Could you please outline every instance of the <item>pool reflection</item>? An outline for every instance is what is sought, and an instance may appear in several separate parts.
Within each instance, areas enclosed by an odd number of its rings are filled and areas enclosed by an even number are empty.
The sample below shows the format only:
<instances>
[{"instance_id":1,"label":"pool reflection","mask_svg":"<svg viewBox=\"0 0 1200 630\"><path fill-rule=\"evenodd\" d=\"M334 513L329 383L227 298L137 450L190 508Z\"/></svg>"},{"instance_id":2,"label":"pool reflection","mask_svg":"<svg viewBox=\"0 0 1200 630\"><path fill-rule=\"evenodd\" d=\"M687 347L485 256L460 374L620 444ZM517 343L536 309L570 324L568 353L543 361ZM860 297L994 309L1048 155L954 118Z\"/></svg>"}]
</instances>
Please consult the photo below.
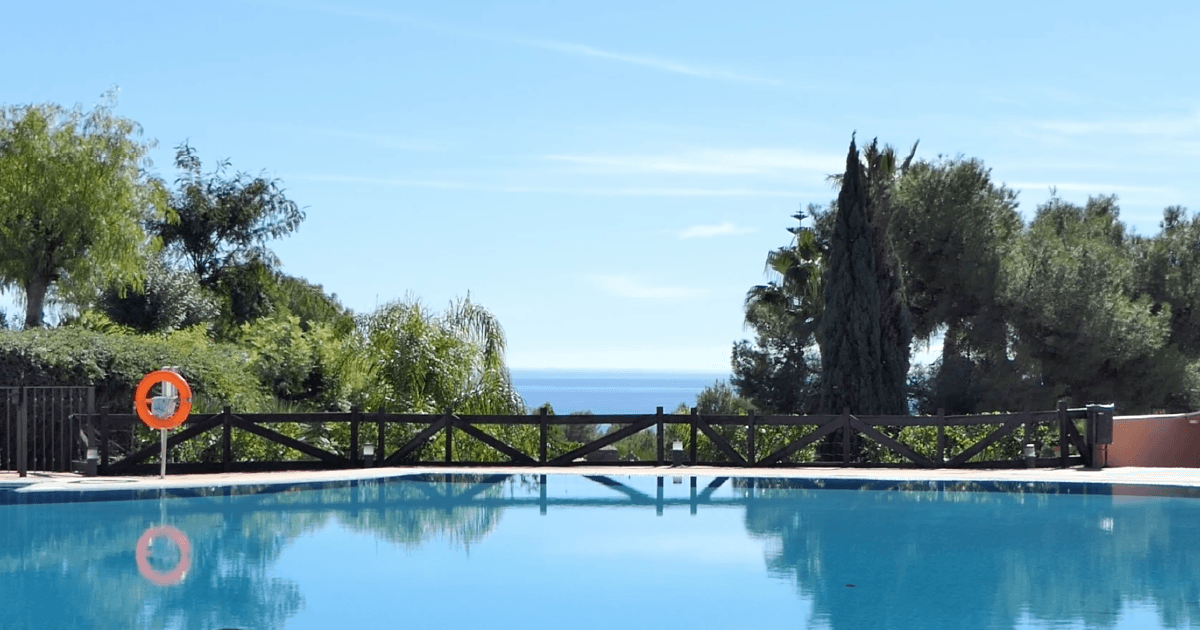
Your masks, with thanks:
<instances>
[{"instance_id":1,"label":"pool reflection","mask_svg":"<svg viewBox=\"0 0 1200 630\"><path fill-rule=\"evenodd\" d=\"M1019 628L1073 624L1105 629L1130 624L1130 603L1150 610L1150 627L1187 628L1200 624L1200 500L1191 497L1130 495L1106 486L896 484L684 477L680 484L665 478L602 476L421 475L404 478L298 487L268 485L170 491L153 497L111 494L105 502L94 493L0 499L0 626L7 628L284 628L306 608L301 584L275 569L291 545L325 531L349 532L398 548L419 550L434 544L465 553L498 535L505 512L550 516L580 510L630 510L686 518L713 510L736 510L762 554L754 560L765 580L788 583L806 607L800 618L775 620L797 627L850 628ZM146 580L139 570L139 535L167 526L187 537L191 566L167 589ZM665 583L655 597L674 602L704 600L703 592L672 593ZM161 577L179 567L173 561L151 567ZM595 572L618 580L621 571Z\"/></svg>"},{"instance_id":2,"label":"pool reflection","mask_svg":"<svg viewBox=\"0 0 1200 630\"><path fill-rule=\"evenodd\" d=\"M793 581L799 595L813 599L813 624L833 628L889 628L939 627L977 628L1056 627L1068 622L1089 628L1142 627L1193 628L1200 623L1200 533L1196 499L1151 498L1133 503L1113 495L1062 496L1027 492L975 492L967 483L938 491L842 492L835 503L820 491L758 488L745 513L746 529L772 542L765 561L770 574ZM1155 611L1152 618L1134 622L1128 608L1135 603ZM796 502L768 500L780 494ZM916 623L912 613L930 612Z\"/></svg>"}]
</instances>

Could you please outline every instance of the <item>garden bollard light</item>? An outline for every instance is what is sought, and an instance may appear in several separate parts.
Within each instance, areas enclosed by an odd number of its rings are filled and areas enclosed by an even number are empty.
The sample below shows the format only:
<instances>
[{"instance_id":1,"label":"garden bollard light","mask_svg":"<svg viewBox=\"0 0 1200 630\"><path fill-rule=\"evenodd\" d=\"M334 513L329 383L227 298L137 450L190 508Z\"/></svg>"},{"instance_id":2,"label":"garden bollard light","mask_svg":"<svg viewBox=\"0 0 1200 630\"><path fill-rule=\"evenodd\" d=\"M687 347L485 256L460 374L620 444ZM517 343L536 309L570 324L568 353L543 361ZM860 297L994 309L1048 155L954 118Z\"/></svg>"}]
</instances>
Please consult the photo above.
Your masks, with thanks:
<instances>
[{"instance_id":1,"label":"garden bollard light","mask_svg":"<svg viewBox=\"0 0 1200 630\"><path fill-rule=\"evenodd\" d=\"M98 449L96 448L88 448L86 452L85 471L85 475L88 477L93 477L97 476L97 472L99 456Z\"/></svg>"},{"instance_id":2,"label":"garden bollard light","mask_svg":"<svg viewBox=\"0 0 1200 630\"><path fill-rule=\"evenodd\" d=\"M683 459L683 445L682 441L677 440L672 443L672 451L671 455L672 461L672 466L678 466L682 465Z\"/></svg>"},{"instance_id":3,"label":"garden bollard light","mask_svg":"<svg viewBox=\"0 0 1200 630\"><path fill-rule=\"evenodd\" d=\"M374 444L366 444L362 446L362 451L364 462L364 468L369 468L373 467L375 450Z\"/></svg>"},{"instance_id":4,"label":"garden bollard light","mask_svg":"<svg viewBox=\"0 0 1200 630\"><path fill-rule=\"evenodd\" d=\"M1036 460L1036 445L1032 443L1024 444L1024 456L1027 468L1034 468Z\"/></svg>"}]
</instances>

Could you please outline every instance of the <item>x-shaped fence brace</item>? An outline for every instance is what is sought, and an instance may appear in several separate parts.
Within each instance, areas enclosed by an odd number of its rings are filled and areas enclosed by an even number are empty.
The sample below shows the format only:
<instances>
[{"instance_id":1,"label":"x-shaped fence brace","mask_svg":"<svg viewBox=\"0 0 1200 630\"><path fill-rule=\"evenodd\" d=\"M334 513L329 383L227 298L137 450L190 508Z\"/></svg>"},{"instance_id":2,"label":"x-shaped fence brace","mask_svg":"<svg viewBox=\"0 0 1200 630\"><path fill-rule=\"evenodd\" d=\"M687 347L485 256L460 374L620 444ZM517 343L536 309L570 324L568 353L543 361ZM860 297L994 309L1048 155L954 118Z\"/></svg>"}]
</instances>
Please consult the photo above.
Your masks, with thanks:
<instances>
[{"instance_id":1,"label":"x-shaped fence brace","mask_svg":"<svg viewBox=\"0 0 1200 630\"><path fill-rule=\"evenodd\" d=\"M788 416L756 416L701 415L693 409L691 415L665 415L660 408L655 415L593 416L517 416L440 414L436 415L374 413L282 414L233 414L227 407L223 413L193 416L182 429L168 436L168 447L177 446L215 429L222 429L220 469L244 468L248 463L232 461L231 430L239 429L294 450L313 459L310 467L353 468L364 465L358 456L360 426L365 423L377 424L376 447L382 466L430 464L471 464L453 461L454 432L459 431L507 457L505 464L528 466L568 466L640 432L654 428L657 434L657 462L620 462L664 464L664 429L667 424L687 424L690 430L689 464L720 464L748 467L795 466L789 459L799 451L841 430L841 461L842 465L872 465L852 460L852 438L856 435L869 439L918 467L928 468L973 466L1011 462L972 462L978 455L1025 426L1024 443L1036 440L1035 425L1058 421L1060 453L1055 460L1038 459L1039 465L1081 463L1092 466L1095 441L1082 435L1075 425L1075 418L1092 418L1093 408L1072 410L1061 407L1058 411L977 416L858 416L846 410L840 415ZM320 423L351 422L349 455L333 452L283 434L264 425L279 422ZM108 444L111 428L136 424L133 414L100 414L101 473L120 474L132 471L160 452L158 443L145 446L110 464ZM617 424L623 426L557 456L548 456L548 427L566 424ZM485 425L535 425L539 427L539 454L531 455L476 426ZM755 450L759 426L812 426L812 430L760 458ZM931 457L885 432L880 427L907 427L937 427L936 454ZM947 458L946 426L1001 425L959 453ZM427 424L391 452L385 452L387 424ZM443 431L445 452L441 462L417 460L416 453ZM698 462L697 446L701 433L725 459L721 462ZM745 448L740 452L716 426L738 426L746 429ZM257 470L272 465L298 462L256 462ZM1079 453L1071 458L1070 447Z\"/></svg>"}]
</instances>

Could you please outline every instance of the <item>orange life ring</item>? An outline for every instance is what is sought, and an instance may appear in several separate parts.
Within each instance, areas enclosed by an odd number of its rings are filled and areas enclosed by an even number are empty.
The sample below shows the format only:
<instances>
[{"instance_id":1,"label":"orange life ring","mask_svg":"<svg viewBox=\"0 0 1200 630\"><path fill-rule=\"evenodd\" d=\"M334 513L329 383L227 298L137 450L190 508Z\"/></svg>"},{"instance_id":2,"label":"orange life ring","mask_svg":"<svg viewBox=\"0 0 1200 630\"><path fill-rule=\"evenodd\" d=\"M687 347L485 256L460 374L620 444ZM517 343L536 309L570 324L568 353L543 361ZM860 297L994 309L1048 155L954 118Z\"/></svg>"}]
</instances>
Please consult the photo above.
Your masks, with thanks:
<instances>
[{"instance_id":1,"label":"orange life ring","mask_svg":"<svg viewBox=\"0 0 1200 630\"><path fill-rule=\"evenodd\" d=\"M192 406L192 393L186 381L180 375L164 370L159 370L147 374L141 381L136 390L134 404L138 416L146 425L153 429L172 429L182 424L189 414ZM173 385L178 392L180 403L174 414L167 418L161 418L151 413L151 405L152 399L148 397L150 389L155 385L163 382Z\"/></svg>"},{"instance_id":2,"label":"orange life ring","mask_svg":"<svg viewBox=\"0 0 1200 630\"><path fill-rule=\"evenodd\" d=\"M168 525L147 529L141 536L137 542L136 549L136 559L139 573L153 584L160 586L168 586L180 582L185 576L191 564L191 549L189 540L180 530ZM167 537L174 541L180 550L180 560L172 570L164 572L159 572L149 565L149 553L152 540L159 537Z\"/></svg>"}]
</instances>

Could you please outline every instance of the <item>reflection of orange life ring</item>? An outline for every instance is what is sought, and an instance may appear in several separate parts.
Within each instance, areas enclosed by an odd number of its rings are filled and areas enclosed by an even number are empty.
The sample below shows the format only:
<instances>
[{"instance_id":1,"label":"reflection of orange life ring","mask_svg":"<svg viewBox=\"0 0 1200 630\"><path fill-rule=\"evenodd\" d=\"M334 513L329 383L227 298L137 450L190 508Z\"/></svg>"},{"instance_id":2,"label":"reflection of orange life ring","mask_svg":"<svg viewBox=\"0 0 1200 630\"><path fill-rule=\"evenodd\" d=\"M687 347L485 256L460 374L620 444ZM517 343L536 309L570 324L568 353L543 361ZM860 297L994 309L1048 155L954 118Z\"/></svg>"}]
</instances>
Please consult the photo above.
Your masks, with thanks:
<instances>
[{"instance_id":1,"label":"reflection of orange life ring","mask_svg":"<svg viewBox=\"0 0 1200 630\"><path fill-rule=\"evenodd\" d=\"M136 545L136 559L139 572L149 581L159 586L168 586L180 582L184 577L191 564L191 549L189 540L180 530L168 525L147 529L139 539ZM159 537L167 537L174 541L179 548L180 558L176 566L168 572L160 572L151 567L149 563L149 553L152 540Z\"/></svg>"},{"instance_id":2,"label":"reflection of orange life ring","mask_svg":"<svg viewBox=\"0 0 1200 630\"><path fill-rule=\"evenodd\" d=\"M172 429L182 424L189 414L192 406L192 393L186 381L180 375L164 370L159 370L150 373L143 378L136 389L134 402L136 411L140 419L148 426L153 429ZM164 382L174 386L178 393L179 404L173 415L167 418L160 418L151 412L152 399L148 395L152 387L160 382Z\"/></svg>"}]
</instances>

